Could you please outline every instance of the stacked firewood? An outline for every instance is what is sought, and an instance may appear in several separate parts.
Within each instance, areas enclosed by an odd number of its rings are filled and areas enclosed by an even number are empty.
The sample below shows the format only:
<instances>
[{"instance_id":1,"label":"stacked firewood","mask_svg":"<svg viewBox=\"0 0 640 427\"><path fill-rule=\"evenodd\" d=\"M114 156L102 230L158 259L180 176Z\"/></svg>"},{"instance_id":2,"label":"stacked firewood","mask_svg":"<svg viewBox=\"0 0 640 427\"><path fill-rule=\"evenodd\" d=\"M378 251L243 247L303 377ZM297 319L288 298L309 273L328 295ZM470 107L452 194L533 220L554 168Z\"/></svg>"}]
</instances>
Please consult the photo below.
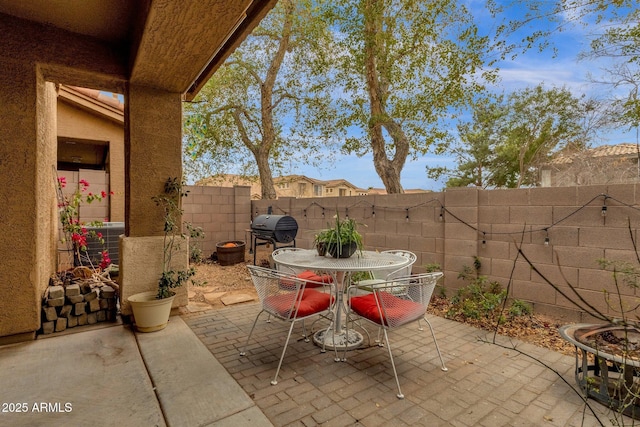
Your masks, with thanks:
<instances>
[{"instance_id":1,"label":"stacked firewood","mask_svg":"<svg viewBox=\"0 0 640 427\"><path fill-rule=\"evenodd\" d=\"M61 331L78 326L89 325L101 322L116 320L118 307L117 296L119 289L118 284L111 279L108 272L96 272L86 267L77 267L53 275L43 297L42 312L41 333L48 334Z\"/></svg>"}]
</instances>

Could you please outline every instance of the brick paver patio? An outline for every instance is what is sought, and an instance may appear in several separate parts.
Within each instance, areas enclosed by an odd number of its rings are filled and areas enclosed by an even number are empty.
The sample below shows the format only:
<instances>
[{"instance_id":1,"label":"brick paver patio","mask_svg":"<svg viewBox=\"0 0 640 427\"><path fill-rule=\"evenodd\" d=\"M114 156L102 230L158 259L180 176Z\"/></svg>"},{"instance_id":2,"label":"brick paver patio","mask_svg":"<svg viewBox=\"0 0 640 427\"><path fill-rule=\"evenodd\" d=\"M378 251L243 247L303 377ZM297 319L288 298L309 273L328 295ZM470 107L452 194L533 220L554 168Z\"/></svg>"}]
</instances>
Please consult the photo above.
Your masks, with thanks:
<instances>
[{"instance_id":1,"label":"brick paver patio","mask_svg":"<svg viewBox=\"0 0 640 427\"><path fill-rule=\"evenodd\" d=\"M390 338L405 400L396 399L397 390L386 349L368 345L365 338L365 348L347 352L347 362L335 362L333 352L321 353L318 347L302 340L299 327L294 332L276 386L270 386L289 325L279 321L267 323L265 314L259 321L245 357L239 357L239 349L244 342L259 308L259 304L245 304L217 310L212 310L182 315L185 321L212 353L232 375L275 426L414 426L548 426L588 426L611 425L611 419L615 414L592 400L587 401L599 416L599 422L571 387L575 385L573 374L574 358L528 344L500 337L500 341L538 359L559 372L568 383L533 359L511 349L484 342L493 338L491 334L454 321L430 316L449 372L442 372L428 327L420 333L413 324L392 332ZM622 422L629 426L633 420L626 418ZM369 329L373 340L376 336L375 329Z\"/></svg>"}]
</instances>

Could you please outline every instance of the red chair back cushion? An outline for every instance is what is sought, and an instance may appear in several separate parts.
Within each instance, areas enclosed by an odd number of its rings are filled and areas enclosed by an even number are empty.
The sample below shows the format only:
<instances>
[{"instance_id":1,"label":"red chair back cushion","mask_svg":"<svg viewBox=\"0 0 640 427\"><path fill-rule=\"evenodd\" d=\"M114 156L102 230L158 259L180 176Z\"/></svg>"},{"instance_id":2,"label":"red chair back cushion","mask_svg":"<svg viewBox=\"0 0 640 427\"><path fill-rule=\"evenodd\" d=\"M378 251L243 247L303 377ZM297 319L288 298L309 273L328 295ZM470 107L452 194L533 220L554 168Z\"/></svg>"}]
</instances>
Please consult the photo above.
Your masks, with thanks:
<instances>
[{"instance_id":1,"label":"red chair back cushion","mask_svg":"<svg viewBox=\"0 0 640 427\"><path fill-rule=\"evenodd\" d=\"M310 270L306 270L296 275L300 279L306 280L323 283L332 283L333 279L330 275L319 275L314 272ZM314 283L307 282L305 287L312 288L320 287L321 285Z\"/></svg>"},{"instance_id":2,"label":"red chair back cushion","mask_svg":"<svg viewBox=\"0 0 640 427\"><path fill-rule=\"evenodd\" d=\"M334 298L329 294L317 291L313 289L305 289L301 298L295 301L296 293L290 293L278 295L273 295L266 298L264 302L264 307L269 311L287 319L294 317L304 317L318 313L328 309Z\"/></svg>"}]
</instances>

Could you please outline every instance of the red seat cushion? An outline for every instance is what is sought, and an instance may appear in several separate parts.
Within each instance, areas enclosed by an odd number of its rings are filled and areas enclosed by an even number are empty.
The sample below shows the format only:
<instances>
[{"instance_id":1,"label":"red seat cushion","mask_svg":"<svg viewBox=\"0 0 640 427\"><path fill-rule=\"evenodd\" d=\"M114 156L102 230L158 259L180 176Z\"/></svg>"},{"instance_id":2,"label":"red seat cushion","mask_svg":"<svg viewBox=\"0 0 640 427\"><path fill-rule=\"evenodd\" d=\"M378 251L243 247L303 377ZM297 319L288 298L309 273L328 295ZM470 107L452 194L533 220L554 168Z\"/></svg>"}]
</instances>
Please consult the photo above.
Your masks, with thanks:
<instances>
[{"instance_id":1,"label":"red seat cushion","mask_svg":"<svg viewBox=\"0 0 640 427\"><path fill-rule=\"evenodd\" d=\"M376 301L376 293L371 293L366 295L353 297L350 299L351 309L360 316L380 325L383 325L383 317L384 319L384 326L397 326L419 319L424 315L426 310L421 304L405 299L396 296L386 292L378 292L377 295L383 302L384 311L378 308Z\"/></svg>"},{"instance_id":2,"label":"red seat cushion","mask_svg":"<svg viewBox=\"0 0 640 427\"><path fill-rule=\"evenodd\" d=\"M297 308L297 318L304 317L327 310L332 302L333 298L330 294L320 292L313 289L305 289L301 297L295 302L296 292L270 296L265 299L264 304L266 310L288 319L294 316Z\"/></svg>"}]
</instances>

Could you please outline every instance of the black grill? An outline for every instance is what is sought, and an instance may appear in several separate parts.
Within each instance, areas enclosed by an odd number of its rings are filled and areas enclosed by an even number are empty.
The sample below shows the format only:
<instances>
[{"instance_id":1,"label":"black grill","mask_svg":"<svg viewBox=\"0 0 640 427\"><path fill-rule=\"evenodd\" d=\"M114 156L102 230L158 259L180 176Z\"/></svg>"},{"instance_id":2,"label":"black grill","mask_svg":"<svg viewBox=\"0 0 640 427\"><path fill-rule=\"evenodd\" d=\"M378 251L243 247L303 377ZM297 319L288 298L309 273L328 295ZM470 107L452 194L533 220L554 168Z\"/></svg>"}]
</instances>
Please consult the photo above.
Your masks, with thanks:
<instances>
[{"instance_id":1,"label":"black grill","mask_svg":"<svg viewBox=\"0 0 640 427\"><path fill-rule=\"evenodd\" d=\"M269 214L257 216L252 222L251 227L251 232L253 236L253 243L250 251L254 251L254 265L256 261L255 247L270 243L274 245L274 250L279 247L288 246L295 246L295 239L298 229L297 221L293 217L286 215L274 215ZM278 243L289 244L278 246ZM256 242L259 240L263 241L260 243Z\"/></svg>"},{"instance_id":2,"label":"black grill","mask_svg":"<svg viewBox=\"0 0 640 427\"><path fill-rule=\"evenodd\" d=\"M298 227L297 221L293 217L285 215L260 215L254 219L251 225L252 233L258 238L266 240L272 240L279 243L288 243L293 241L297 235Z\"/></svg>"}]
</instances>

